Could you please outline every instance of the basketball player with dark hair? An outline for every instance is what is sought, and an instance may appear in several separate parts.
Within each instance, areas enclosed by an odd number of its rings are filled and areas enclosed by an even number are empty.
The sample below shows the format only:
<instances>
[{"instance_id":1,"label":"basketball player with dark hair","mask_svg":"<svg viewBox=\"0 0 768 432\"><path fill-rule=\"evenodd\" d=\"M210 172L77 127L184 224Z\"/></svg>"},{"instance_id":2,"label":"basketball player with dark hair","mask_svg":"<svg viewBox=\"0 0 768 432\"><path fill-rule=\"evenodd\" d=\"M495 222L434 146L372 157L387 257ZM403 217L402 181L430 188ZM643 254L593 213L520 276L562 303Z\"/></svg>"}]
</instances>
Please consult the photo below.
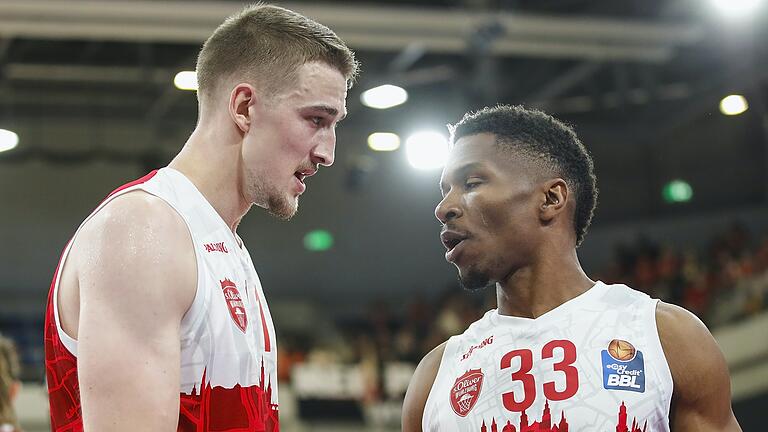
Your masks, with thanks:
<instances>
[{"instance_id":1,"label":"basketball player with dark hair","mask_svg":"<svg viewBox=\"0 0 768 432\"><path fill-rule=\"evenodd\" d=\"M330 29L301 15L279 7L257 3L228 18L203 45L197 61L199 112L198 123L185 145L168 166L118 188L83 222L63 252L49 295L45 339L47 375L53 431L279 431L275 331L258 276L249 254L235 230L253 204L285 220L294 215L307 178L334 162L336 124L346 115L346 94L359 68L352 52Z\"/></svg>"},{"instance_id":2,"label":"basketball player with dark hair","mask_svg":"<svg viewBox=\"0 0 768 432\"><path fill-rule=\"evenodd\" d=\"M441 179L442 200L434 212L443 227L440 237L447 250L446 259L457 267L462 285L471 291L495 284L497 306L463 332L434 349L420 363L406 393L403 415L403 431L453 432L604 431L629 432L692 431L704 432L741 431L731 409L729 376L724 358L709 331L694 315L679 307L655 300L624 285L609 285L590 279L581 268L576 251L590 224L598 197L592 159L571 128L545 113L516 106L498 106L467 114L452 128L451 151Z\"/></svg>"}]
</instances>

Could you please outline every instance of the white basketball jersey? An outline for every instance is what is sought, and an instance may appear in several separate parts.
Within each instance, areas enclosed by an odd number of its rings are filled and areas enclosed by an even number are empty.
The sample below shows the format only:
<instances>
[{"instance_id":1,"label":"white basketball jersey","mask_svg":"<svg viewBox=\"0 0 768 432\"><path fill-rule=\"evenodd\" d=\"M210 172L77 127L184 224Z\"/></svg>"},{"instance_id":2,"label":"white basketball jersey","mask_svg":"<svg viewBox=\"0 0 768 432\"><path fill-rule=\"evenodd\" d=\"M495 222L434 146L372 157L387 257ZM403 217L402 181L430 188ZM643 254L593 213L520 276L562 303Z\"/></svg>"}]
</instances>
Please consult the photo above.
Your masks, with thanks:
<instances>
[{"instance_id":1,"label":"white basketball jersey","mask_svg":"<svg viewBox=\"0 0 768 432\"><path fill-rule=\"evenodd\" d=\"M424 432L588 432L669 432L668 419L673 383L656 328L655 312L657 301L624 285L608 285L598 282L588 291L535 319L499 315L497 310L489 311L462 334L448 339L435 381L426 402L422 423Z\"/></svg>"},{"instance_id":2,"label":"white basketball jersey","mask_svg":"<svg viewBox=\"0 0 768 432\"><path fill-rule=\"evenodd\" d=\"M190 180L174 169L164 168L115 191L95 210L94 214L115 197L136 190L143 190L162 199L175 209L187 224L193 242L198 270L196 295L181 324L181 369L179 431L279 430L277 379L277 363L275 331L259 278L246 248ZM77 356L77 342L63 332L58 319L58 309L55 305L57 334L62 343L73 355ZM58 277L54 285L52 299L57 300ZM61 263L65 261L71 242L64 251Z\"/></svg>"}]
</instances>

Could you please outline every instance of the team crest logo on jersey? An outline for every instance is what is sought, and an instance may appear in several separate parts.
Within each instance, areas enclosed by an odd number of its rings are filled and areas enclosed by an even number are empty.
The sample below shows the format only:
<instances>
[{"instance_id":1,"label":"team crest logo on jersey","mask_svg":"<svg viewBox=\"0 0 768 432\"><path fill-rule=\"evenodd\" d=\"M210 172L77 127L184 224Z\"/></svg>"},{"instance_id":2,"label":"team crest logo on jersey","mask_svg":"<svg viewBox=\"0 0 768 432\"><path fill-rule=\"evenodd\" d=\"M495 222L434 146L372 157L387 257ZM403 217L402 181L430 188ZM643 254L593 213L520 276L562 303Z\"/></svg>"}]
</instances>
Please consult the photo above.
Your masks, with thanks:
<instances>
[{"instance_id":1,"label":"team crest logo on jersey","mask_svg":"<svg viewBox=\"0 0 768 432\"><path fill-rule=\"evenodd\" d=\"M220 281L224 297L231 316L234 322L241 331L245 333L248 321L244 304L235 283L227 279Z\"/></svg>"},{"instance_id":2,"label":"team crest logo on jersey","mask_svg":"<svg viewBox=\"0 0 768 432\"><path fill-rule=\"evenodd\" d=\"M608 390L621 390L639 392L644 392L645 388L645 378L643 353L635 348L632 344L627 341L618 339L614 339L608 344L608 349L601 352L603 371L603 380L604 388Z\"/></svg>"},{"instance_id":3,"label":"team crest logo on jersey","mask_svg":"<svg viewBox=\"0 0 768 432\"><path fill-rule=\"evenodd\" d=\"M480 368L468 371L457 379L450 391L450 397L451 407L458 416L465 417L475 405L479 397L482 386L484 376Z\"/></svg>"}]
</instances>

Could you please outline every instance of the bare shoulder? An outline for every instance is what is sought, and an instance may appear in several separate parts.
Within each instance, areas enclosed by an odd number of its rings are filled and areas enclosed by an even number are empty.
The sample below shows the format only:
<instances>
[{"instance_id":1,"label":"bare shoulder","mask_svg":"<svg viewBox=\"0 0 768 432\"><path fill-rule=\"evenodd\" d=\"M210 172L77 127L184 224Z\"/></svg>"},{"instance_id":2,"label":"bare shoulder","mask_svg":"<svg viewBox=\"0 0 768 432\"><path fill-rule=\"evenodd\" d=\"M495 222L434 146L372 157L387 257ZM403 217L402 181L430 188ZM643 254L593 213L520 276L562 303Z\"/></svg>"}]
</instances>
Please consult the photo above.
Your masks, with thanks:
<instances>
[{"instance_id":1,"label":"bare shoulder","mask_svg":"<svg viewBox=\"0 0 768 432\"><path fill-rule=\"evenodd\" d=\"M659 336L676 385L687 377L698 371L705 372L713 367L722 368L726 367L724 359L717 344L708 329L700 319L682 307L659 301L656 310L656 317ZM684 368L686 373L681 373Z\"/></svg>"},{"instance_id":2,"label":"bare shoulder","mask_svg":"<svg viewBox=\"0 0 768 432\"><path fill-rule=\"evenodd\" d=\"M730 382L727 363L716 341L702 321L692 313L681 307L659 301L656 311L656 318L660 341L673 378L673 403L671 415L672 430L681 431L741 431L732 412Z\"/></svg>"},{"instance_id":3,"label":"bare shoulder","mask_svg":"<svg viewBox=\"0 0 768 432\"><path fill-rule=\"evenodd\" d=\"M90 240L94 235L112 235L122 233L127 229L134 232L143 228L149 228L153 227L160 231L170 230L167 234L172 235L185 228L184 222L180 215L164 200L145 191L138 190L126 193L111 200L90 219L84 225L81 231Z\"/></svg>"},{"instance_id":4,"label":"bare shoulder","mask_svg":"<svg viewBox=\"0 0 768 432\"><path fill-rule=\"evenodd\" d=\"M422 419L425 406L428 397L437 375L447 341L446 341L428 353L421 361L417 367L411 380L408 387L403 406L402 419L403 432L422 432Z\"/></svg>"},{"instance_id":5,"label":"bare shoulder","mask_svg":"<svg viewBox=\"0 0 768 432\"><path fill-rule=\"evenodd\" d=\"M430 390L439 368L447 342L446 341L436 347L427 354L420 362L414 374L414 379L412 379L411 383L416 381L428 386Z\"/></svg>"},{"instance_id":6,"label":"bare shoulder","mask_svg":"<svg viewBox=\"0 0 768 432\"><path fill-rule=\"evenodd\" d=\"M171 294L178 294L180 303L191 301L189 288L196 283L196 261L189 231L182 217L163 199L142 191L133 191L113 199L100 210L83 226L73 246L76 266L81 291L88 291L89 287L97 284L99 290L124 289L125 285L151 284L164 283L172 274L175 282L170 286L179 286L180 290L169 290ZM93 280L93 285L81 283ZM121 291L121 297L128 293Z\"/></svg>"},{"instance_id":7,"label":"bare shoulder","mask_svg":"<svg viewBox=\"0 0 768 432\"><path fill-rule=\"evenodd\" d=\"M137 254L146 255L150 248L163 250L169 248L178 252L186 247L191 247L190 234L182 217L163 199L142 191L132 191L110 201L89 220L85 223L76 240L77 250L86 250L92 252L105 252L100 258L107 259L111 256L122 258L126 255Z\"/></svg>"}]
</instances>

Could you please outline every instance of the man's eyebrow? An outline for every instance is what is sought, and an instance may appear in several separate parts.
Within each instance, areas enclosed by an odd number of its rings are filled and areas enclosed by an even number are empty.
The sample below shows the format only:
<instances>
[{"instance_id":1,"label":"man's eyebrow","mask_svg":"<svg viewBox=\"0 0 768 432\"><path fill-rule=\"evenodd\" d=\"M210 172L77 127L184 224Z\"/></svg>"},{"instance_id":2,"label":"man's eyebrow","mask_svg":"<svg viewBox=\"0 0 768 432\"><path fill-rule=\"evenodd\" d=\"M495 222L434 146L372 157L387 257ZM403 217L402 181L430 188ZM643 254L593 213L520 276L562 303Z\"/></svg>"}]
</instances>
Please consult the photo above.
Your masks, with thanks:
<instances>
[{"instance_id":1,"label":"man's eyebrow","mask_svg":"<svg viewBox=\"0 0 768 432\"><path fill-rule=\"evenodd\" d=\"M456 169L453 174L456 176L459 176L473 170L479 169L484 167L484 163L480 162L471 162L463 165Z\"/></svg>"}]
</instances>

